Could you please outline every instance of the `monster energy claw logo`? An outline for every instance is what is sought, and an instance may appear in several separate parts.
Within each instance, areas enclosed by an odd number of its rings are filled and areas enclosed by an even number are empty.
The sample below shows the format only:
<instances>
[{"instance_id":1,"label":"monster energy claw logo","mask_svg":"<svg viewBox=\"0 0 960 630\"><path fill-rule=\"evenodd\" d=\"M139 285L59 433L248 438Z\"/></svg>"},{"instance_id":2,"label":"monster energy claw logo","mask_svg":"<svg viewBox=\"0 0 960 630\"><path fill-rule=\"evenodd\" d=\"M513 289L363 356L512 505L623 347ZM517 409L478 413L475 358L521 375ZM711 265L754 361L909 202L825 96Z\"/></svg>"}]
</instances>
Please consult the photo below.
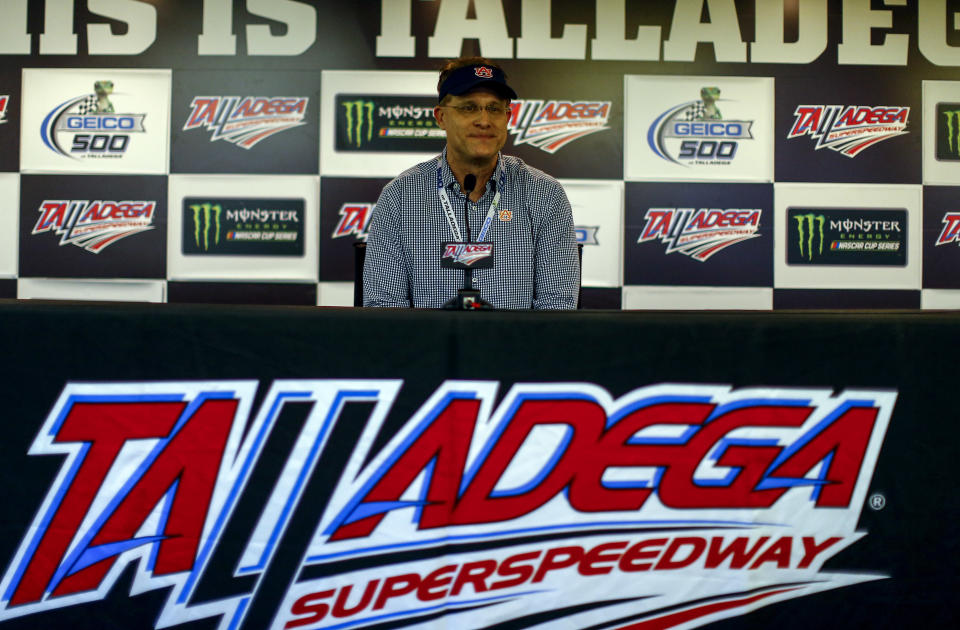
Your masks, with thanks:
<instances>
[{"instance_id":1,"label":"monster energy claw logo","mask_svg":"<svg viewBox=\"0 0 960 630\"><path fill-rule=\"evenodd\" d=\"M942 111L945 126L946 126L948 149L950 154L960 157L960 110L955 110L951 111Z\"/></svg>"},{"instance_id":2,"label":"monster energy claw logo","mask_svg":"<svg viewBox=\"0 0 960 630\"><path fill-rule=\"evenodd\" d=\"M813 255L814 229L816 225L819 237L819 245L818 254L823 255L824 232L825 216L811 214L797 215L793 217L797 222L798 238L801 257L805 257L812 261ZM806 241L806 254L804 251L804 244Z\"/></svg>"},{"instance_id":3,"label":"monster energy claw logo","mask_svg":"<svg viewBox=\"0 0 960 630\"><path fill-rule=\"evenodd\" d=\"M193 213L194 231L194 237L197 247L202 249L208 252L210 245L210 240L211 226L213 229L214 246L219 245L220 237L220 218L222 210L220 204L201 203L203 204L193 204L189 206ZM202 246L201 243L201 234L202 236Z\"/></svg>"},{"instance_id":4,"label":"monster energy claw logo","mask_svg":"<svg viewBox=\"0 0 960 630\"><path fill-rule=\"evenodd\" d=\"M345 111L346 121L346 128L348 143L354 144L358 147L362 146L364 141L369 142L372 140L373 128L373 115L374 103L370 101L360 100L342 102Z\"/></svg>"},{"instance_id":5,"label":"monster energy claw logo","mask_svg":"<svg viewBox=\"0 0 960 630\"><path fill-rule=\"evenodd\" d=\"M939 161L946 161L955 162L960 161L960 102L940 102L935 105L935 122L935 158Z\"/></svg>"}]
</instances>

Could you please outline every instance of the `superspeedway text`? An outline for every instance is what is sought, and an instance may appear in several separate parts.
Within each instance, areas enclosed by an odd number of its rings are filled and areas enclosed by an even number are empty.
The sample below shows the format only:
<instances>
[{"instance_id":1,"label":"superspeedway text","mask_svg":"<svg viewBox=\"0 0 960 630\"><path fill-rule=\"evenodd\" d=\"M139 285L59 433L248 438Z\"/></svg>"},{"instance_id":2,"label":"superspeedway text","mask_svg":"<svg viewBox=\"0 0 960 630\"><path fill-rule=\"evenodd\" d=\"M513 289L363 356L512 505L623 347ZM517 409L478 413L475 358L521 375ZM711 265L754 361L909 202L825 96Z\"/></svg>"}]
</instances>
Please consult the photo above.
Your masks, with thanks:
<instances>
[{"instance_id":1,"label":"superspeedway text","mask_svg":"<svg viewBox=\"0 0 960 630\"><path fill-rule=\"evenodd\" d=\"M567 578L608 575L614 572L625 574L653 571L674 571L695 566L700 569L727 569L755 571L767 562L784 569L809 567L820 554L843 539L832 536L818 543L815 536L803 537L796 541L791 536L782 536L773 540L768 535L759 538L712 536L672 536L602 542L592 546L556 546L514 554L502 560L489 558L442 566L428 573L403 573L374 578L363 584L350 584L304 595L293 603L289 611L294 617L283 626L293 628L320 622L328 615L341 619L384 609L394 599L406 597L413 606L466 594L473 595L543 583L549 573L568 570Z\"/></svg>"}]
</instances>

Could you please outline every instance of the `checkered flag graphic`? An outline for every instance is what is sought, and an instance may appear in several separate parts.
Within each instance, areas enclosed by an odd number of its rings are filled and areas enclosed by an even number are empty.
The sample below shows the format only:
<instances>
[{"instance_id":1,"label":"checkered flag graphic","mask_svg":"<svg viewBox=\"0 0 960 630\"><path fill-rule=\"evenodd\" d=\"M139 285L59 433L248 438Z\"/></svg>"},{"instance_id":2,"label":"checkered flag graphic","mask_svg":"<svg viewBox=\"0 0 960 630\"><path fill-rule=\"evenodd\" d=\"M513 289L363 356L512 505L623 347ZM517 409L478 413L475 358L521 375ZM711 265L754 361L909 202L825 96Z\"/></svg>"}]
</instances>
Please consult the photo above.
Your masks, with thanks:
<instances>
[{"instance_id":1,"label":"checkered flag graphic","mask_svg":"<svg viewBox=\"0 0 960 630\"><path fill-rule=\"evenodd\" d=\"M78 114L83 115L90 113L96 113L98 109L97 104L97 95L91 94L83 101L78 106Z\"/></svg>"},{"instance_id":2,"label":"checkered flag graphic","mask_svg":"<svg viewBox=\"0 0 960 630\"><path fill-rule=\"evenodd\" d=\"M701 120L705 118L705 109L702 102L698 102L687 109L684 114L684 120L689 121Z\"/></svg>"}]
</instances>

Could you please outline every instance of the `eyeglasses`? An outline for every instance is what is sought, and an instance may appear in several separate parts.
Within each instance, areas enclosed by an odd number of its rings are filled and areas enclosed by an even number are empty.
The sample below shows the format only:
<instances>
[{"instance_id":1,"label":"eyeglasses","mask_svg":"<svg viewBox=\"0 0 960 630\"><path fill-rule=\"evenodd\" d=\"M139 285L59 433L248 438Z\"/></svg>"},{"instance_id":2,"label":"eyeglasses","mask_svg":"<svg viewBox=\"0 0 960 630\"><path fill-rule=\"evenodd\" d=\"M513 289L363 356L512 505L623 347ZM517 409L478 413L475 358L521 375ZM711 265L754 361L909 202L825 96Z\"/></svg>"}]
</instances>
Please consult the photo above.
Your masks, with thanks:
<instances>
[{"instance_id":1,"label":"eyeglasses","mask_svg":"<svg viewBox=\"0 0 960 630\"><path fill-rule=\"evenodd\" d=\"M507 115L512 109L508 106L504 106L498 103L490 103L483 107L473 102L469 102L459 105L455 105L439 106L455 109L461 115L465 117L472 118L478 116L483 109L492 118L498 118Z\"/></svg>"}]
</instances>

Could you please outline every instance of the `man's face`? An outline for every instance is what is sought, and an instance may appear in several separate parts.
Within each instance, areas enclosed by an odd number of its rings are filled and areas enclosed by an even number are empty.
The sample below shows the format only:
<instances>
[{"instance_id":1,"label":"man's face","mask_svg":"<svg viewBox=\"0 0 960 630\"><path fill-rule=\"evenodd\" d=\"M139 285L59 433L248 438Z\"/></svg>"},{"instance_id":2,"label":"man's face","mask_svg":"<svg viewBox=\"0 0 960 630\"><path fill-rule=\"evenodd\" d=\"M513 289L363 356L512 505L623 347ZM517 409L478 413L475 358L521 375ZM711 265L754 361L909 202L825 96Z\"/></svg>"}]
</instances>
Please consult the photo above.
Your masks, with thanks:
<instances>
[{"instance_id":1,"label":"man's face","mask_svg":"<svg viewBox=\"0 0 960 630\"><path fill-rule=\"evenodd\" d=\"M462 95L450 95L447 99L446 106L437 106L434 111L439 126L446 131L448 156L457 161L468 163L486 163L495 158L497 154L506 142L508 114L492 115L485 109L492 103L509 112L508 102L492 91L481 88ZM480 109L476 114L464 114L457 110L457 106L472 104Z\"/></svg>"}]
</instances>

